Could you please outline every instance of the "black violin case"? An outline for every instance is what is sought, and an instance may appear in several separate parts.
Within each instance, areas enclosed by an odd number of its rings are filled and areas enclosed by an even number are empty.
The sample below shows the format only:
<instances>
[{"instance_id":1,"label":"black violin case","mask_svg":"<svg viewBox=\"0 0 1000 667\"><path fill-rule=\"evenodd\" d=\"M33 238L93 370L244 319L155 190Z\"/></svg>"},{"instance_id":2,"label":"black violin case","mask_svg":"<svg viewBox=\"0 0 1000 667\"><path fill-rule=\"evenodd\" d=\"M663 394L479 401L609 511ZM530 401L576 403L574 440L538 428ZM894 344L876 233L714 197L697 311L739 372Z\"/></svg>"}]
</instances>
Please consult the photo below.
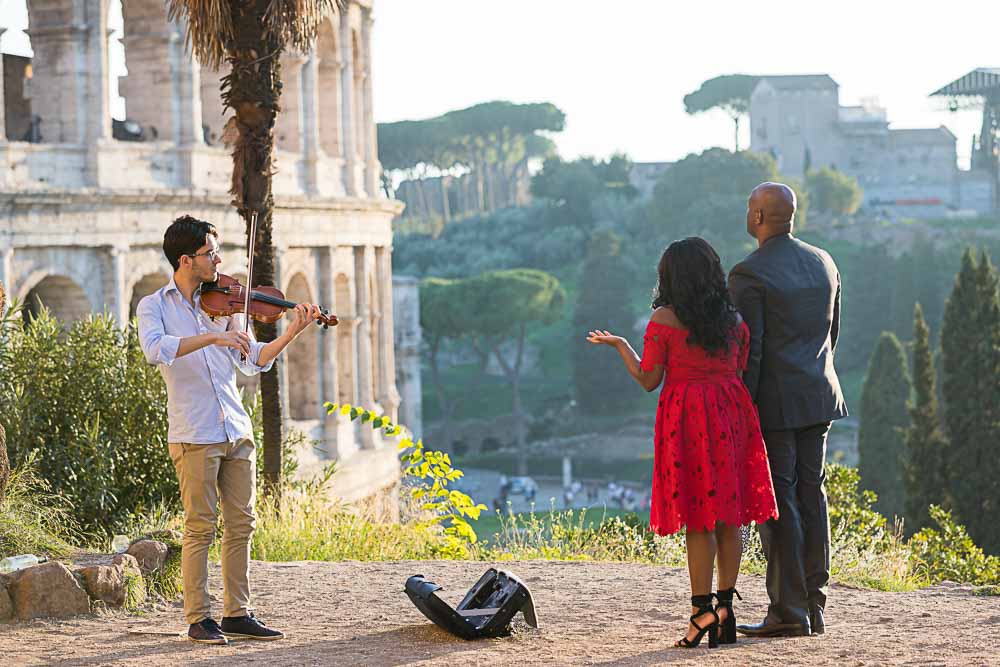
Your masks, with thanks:
<instances>
[{"instance_id":1,"label":"black violin case","mask_svg":"<svg viewBox=\"0 0 1000 667\"><path fill-rule=\"evenodd\" d=\"M528 587L515 576L502 570L490 568L472 587L455 609L436 595L443 587L425 579L423 575L413 575L406 581L405 592L416 607L430 620L450 633L467 640L507 636L511 634L511 623L514 616L520 611L529 627L538 628L538 623L532 598Z\"/></svg>"}]
</instances>

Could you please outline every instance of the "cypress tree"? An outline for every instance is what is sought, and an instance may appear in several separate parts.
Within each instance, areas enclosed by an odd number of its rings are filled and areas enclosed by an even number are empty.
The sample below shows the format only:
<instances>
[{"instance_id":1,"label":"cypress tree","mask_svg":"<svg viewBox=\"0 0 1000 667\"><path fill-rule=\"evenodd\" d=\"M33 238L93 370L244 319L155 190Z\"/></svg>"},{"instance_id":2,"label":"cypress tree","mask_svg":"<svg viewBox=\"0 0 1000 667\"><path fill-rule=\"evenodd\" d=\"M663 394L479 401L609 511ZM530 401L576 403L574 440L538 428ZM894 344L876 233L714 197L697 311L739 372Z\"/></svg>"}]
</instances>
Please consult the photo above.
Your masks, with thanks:
<instances>
[{"instance_id":1,"label":"cypress tree","mask_svg":"<svg viewBox=\"0 0 1000 667\"><path fill-rule=\"evenodd\" d=\"M629 268L621 255L621 240L616 234L608 231L595 233L590 240L582 271L574 317L576 336L573 341L573 378L576 397L581 409L591 413L610 414L622 411L637 400L634 382L622 369L617 355L600 354L585 339L586 332L595 328L606 329L628 338L632 335L633 318L628 306L630 289Z\"/></svg>"},{"instance_id":2,"label":"cypress tree","mask_svg":"<svg viewBox=\"0 0 1000 667\"><path fill-rule=\"evenodd\" d=\"M1000 549L1000 530L990 512L996 510L997 467L995 446L1000 433L998 425L998 371L1000 367L1000 306L997 301L997 275L986 254L979 263L969 248L963 255L961 267L945 309L941 336L945 425L951 445L946 470L948 485L959 520L967 525L974 539L990 551Z\"/></svg>"},{"instance_id":3,"label":"cypress tree","mask_svg":"<svg viewBox=\"0 0 1000 667\"><path fill-rule=\"evenodd\" d=\"M909 422L907 404L911 391L911 384L904 350L896 335L890 332L883 332L874 349L862 390L860 423L858 443L859 453L859 470L863 487L876 493L878 499L874 508L888 518L903 515L905 500L903 473L905 455L903 431Z\"/></svg>"},{"instance_id":4,"label":"cypress tree","mask_svg":"<svg viewBox=\"0 0 1000 667\"><path fill-rule=\"evenodd\" d=\"M906 493L905 513L907 533L913 533L932 524L928 510L931 504L951 506L945 486L944 461L949 447L939 421L935 363L929 340L929 329L924 319L922 307L917 302L914 315L913 364L913 400L908 403L910 422L904 433L904 442L906 451L904 476Z\"/></svg>"},{"instance_id":5,"label":"cypress tree","mask_svg":"<svg viewBox=\"0 0 1000 667\"><path fill-rule=\"evenodd\" d=\"M1000 460L995 449L1000 440L1000 296L997 273L987 253L983 251L976 271L976 287L978 294L977 325L979 344L975 356L983 371L976 377L980 383L977 388L979 413L977 429L980 435L970 444L969 451L972 456L970 481L975 493L975 519L969 518L969 532L983 548L992 553L1000 553L1000 523L996 517L1000 507Z\"/></svg>"},{"instance_id":6,"label":"cypress tree","mask_svg":"<svg viewBox=\"0 0 1000 667\"><path fill-rule=\"evenodd\" d=\"M977 380L980 373L979 361L974 356L979 344L976 319L978 292L976 284L976 260L971 248L963 252L960 269L946 303L942 322L941 345L942 393L944 399L944 426L950 442L950 455L945 459L948 487L953 488L963 484L971 445L976 436L976 409L978 405L977 387L982 383ZM962 522L967 521L969 508L961 494L956 494L956 509Z\"/></svg>"}]
</instances>

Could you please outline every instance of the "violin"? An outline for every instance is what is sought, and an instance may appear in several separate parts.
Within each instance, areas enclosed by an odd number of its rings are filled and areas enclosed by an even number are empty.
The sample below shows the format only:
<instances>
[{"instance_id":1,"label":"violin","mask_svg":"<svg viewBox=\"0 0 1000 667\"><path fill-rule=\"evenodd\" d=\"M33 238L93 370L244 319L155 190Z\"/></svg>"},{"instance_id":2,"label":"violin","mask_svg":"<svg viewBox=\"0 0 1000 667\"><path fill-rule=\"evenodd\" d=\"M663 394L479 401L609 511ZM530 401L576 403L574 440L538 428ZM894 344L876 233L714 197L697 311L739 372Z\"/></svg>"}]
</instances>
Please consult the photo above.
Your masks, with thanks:
<instances>
[{"instance_id":1,"label":"violin","mask_svg":"<svg viewBox=\"0 0 1000 667\"><path fill-rule=\"evenodd\" d=\"M284 299L283 293L275 287L261 286L250 290L249 298L245 287L233 277L219 273L216 282L202 283L200 301L200 307L211 317L231 316L236 313L244 313L249 307L249 318L266 323L272 323L281 318L287 309L294 309L298 304ZM338 318L325 309L321 309L321 313L316 324L326 328L338 325Z\"/></svg>"}]
</instances>

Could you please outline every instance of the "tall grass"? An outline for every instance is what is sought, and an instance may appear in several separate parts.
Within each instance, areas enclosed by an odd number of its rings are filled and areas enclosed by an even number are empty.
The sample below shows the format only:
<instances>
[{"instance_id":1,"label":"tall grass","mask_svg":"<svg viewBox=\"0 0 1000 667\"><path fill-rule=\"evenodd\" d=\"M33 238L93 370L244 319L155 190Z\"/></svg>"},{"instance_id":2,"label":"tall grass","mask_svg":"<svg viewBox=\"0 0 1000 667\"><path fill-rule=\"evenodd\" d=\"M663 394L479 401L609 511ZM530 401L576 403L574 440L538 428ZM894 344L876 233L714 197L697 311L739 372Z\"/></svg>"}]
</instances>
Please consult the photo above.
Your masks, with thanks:
<instances>
[{"instance_id":1,"label":"tall grass","mask_svg":"<svg viewBox=\"0 0 1000 667\"><path fill-rule=\"evenodd\" d=\"M288 490L279 502L272 498L263 498L257 505L257 526L253 537L251 551L253 559L274 561L315 560L323 561L360 560L375 561L434 558L438 556L438 545L442 536L435 531L419 529L410 523L379 523L331 498L321 485L297 490Z\"/></svg>"},{"instance_id":2,"label":"tall grass","mask_svg":"<svg viewBox=\"0 0 1000 667\"><path fill-rule=\"evenodd\" d=\"M66 557L74 551L74 545L84 542L86 537L74 519L70 502L64 497L53 492L50 485L36 473L35 456L29 456L23 464L12 470L6 496L0 503L0 557L28 553L50 557Z\"/></svg>"}]
</instances>

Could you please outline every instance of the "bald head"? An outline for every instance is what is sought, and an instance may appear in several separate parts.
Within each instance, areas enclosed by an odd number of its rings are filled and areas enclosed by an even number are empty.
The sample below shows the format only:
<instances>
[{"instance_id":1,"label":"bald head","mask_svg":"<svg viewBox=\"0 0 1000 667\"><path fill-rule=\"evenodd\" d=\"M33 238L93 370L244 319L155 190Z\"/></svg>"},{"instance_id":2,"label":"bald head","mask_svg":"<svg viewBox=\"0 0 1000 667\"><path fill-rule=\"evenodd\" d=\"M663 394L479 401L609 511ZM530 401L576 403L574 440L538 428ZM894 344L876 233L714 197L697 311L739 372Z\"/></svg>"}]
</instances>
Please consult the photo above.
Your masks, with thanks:
<instances>
[{"instance_id":1,"label":"bald head","mask_svg":"<svg viewBox=\"0 0 1000 667\"><path fill-rule=\"evenodd\" d=\"M751 192L748 200L747 219L747 232L761 243L774 235L791 233L793 224L793 219L796 208L796 198L794 192L786 185L780 183L766 182L759 185Z\"/></svg>"}]
</instances>

